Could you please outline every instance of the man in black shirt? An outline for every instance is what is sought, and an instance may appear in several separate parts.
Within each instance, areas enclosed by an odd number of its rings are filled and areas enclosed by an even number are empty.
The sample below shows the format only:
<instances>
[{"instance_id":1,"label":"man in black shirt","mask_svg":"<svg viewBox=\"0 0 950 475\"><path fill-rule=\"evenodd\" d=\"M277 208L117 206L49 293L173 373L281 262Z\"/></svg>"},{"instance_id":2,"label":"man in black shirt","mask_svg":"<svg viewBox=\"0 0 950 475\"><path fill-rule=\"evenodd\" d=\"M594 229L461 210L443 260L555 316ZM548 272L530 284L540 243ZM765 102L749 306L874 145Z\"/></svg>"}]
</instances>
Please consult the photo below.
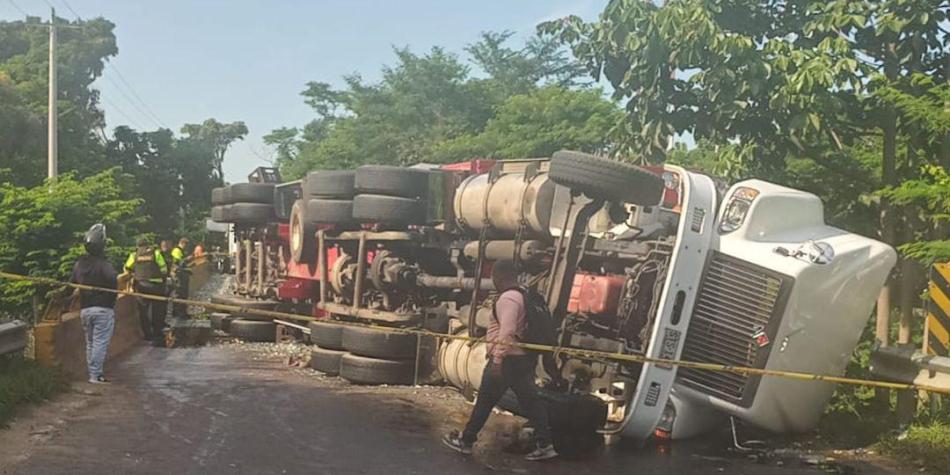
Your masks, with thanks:
<instances>
[{"instance_id":1,"label":"man in black shirt","mask_svg":"<svg viewBox=\"0 0 950 475\"><path fill-rule=\"evenodd\" d=\"M90 384L104 384L110 382L103 376L103 368L109 345L114 331L115 319L114 307L116 299L116 293L94 290L80 290L81 308L81 318L85 332L86 342L86 355ZM84 245L87 253L79 258L74 267L70 282L79 284L112 289L117 289L117 272L104 256L106 237L105 225L95 223L84 236Z\"/></svg>"}]
</instances>

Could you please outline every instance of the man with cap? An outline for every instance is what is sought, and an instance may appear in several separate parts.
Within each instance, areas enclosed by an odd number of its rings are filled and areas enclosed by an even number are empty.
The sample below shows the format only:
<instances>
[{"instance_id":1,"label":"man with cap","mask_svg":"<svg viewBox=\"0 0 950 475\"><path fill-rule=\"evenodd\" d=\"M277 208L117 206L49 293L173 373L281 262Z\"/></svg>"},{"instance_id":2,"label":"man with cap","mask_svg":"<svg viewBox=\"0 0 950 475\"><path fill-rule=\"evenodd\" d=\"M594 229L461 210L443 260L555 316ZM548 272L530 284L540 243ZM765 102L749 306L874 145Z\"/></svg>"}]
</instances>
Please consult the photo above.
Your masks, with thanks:
<instances>
[{"instance_id":1,"label":"man with cap","mask_svg":"<svg viewBox=\"0 0 950 475\"><path fill-rule=\"evenodd\" d=\"M95 384L105 384L109 382L104 375L103 370L108 348L114 331L115 319L114 307L116 299L116 293L105 291L80 289L81 309L80 314L86 342L86 357L88 369L89 382ZM117 289L117 272L105 258L106 230L104 224L94 224L84 236L84 245L86 253L77 260L70 278L71 283L111 289Z\"/></svg>"}]
</instances>

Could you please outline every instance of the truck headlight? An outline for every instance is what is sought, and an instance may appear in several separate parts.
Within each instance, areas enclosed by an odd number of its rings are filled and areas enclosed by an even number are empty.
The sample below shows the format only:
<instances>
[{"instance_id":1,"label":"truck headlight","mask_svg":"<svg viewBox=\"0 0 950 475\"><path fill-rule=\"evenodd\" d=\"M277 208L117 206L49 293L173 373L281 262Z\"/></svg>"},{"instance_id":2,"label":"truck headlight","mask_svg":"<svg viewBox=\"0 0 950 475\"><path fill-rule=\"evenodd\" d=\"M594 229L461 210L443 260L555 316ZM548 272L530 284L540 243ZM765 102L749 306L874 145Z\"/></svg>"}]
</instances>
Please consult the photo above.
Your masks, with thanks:
<instances>
[{"instance_id":1,"label":"truck headlight","mask_svg":"<svg viewBox=\"0 0 950 475\"><path fill-rule=\"evenodd\" d=\"M727 204L720 223L719 229L721 234L729 233L734 231L742 225L755 198L759 195L759 191L755 189L747 187L739 187L732 194Z\"/></svg>"}]
</instances>

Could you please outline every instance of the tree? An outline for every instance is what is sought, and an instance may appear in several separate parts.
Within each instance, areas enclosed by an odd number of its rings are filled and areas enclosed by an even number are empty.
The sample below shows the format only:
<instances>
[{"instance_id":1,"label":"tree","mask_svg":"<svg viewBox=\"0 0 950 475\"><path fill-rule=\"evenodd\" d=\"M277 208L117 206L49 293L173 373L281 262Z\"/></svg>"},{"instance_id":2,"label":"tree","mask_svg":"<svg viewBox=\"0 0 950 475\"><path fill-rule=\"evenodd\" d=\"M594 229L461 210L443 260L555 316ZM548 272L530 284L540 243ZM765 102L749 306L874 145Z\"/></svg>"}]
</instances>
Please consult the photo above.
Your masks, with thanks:
<instances>
[{"instance_id":1,"label":"tree","mask_svg":"<svg viewBox=\"0 0 950 475\"><path fill-rule=\"evenodd\" d=\"M223 183L223 171L222 166L227 150L234 141L243 139L247 134L248 130L244 122L239 121L231 123L221 123L212 118L206 120L201 124L186 124L181 128L181 132L187 135L187 139L200 143L210 148L213 154L211 164L214 171L214 178Z\"/></svg>"},{"instance_id":2,"label":"tree","mask_svg":"<svg viewBox=\"0 0 950 475\"><path fill-rule=\"evenodd\" d=\"M0 168L11 169L8 178L16 183L30 186L39 184L46 175L46 143L45 139L47 107L48 31L37 17L30 17L24 21L0 22L0 122L5 126L0 128ZM56 22L76 27L60 29L58 55L59 81L59 151L61 171L77 171L84 177L108 167L100 139L105 117L98 105L98 92L90 86L102 73L106 60L117 53L113 23L101 18L71 22L57 17Z\"/></svg>"},{"instance_id":3,"label":"tree","mask_svg":"<svg viewBox=\"0 0 950 475\"><path fill-rule=\"evenodd\" d=\"M508 158L547 157L557 150L568 149L599 153L609 149L611 144L610 130L624 118L621 110L613 103L605 99L599 89L573 90L551 85L525 94L512 96L499 106L495 115L488 122L483 132L473 135L466 135L445 142L436 149L434 159L444 162L469 159L473 157Z\"/></svg>"},{"instance_id":4,"label":"tree","mask_svg":"<svg viewBox=\"0 0 950 475\"><path fill-rule=\"evenodd\" d=\"M512 33L484 33L482 39L467 48L476 66L481 67L488 77L473 77L472 70L456 56L437 46L422 56L400 47L394 50L397 64L383 68L382 80L377 83L368 83L356 75L344 77L345 87L338 90L323 82L309 82L302 94L317 116L302 131L288 128L278 129L267 138L269 144L277 147L277 160L285 177L298 177L313 169L351 168L367 163L394 164L411 164L426 161L441 161L459 155L445 147L471 147L470 139L480 134L504 102L513 95L527 94L544 84L567 85L579 82L577 64L565 56L560 46L547 39L531 39L521 50L504 46ZM453 145L444 145L453 140L459 141Z\"/></svg>"},{"instance_id":5,"label":"tree","mask_svg":"<svg viewBox=\"0 0 950 475\"><path fill-rule=\"evenodd\" d=\"M118 266L134 243L135 236L140 233L144 219L137 210L142 200L130 197L134 192L114 168L81 180L70 174L63 175L52 185L46 183L30 188L16 186L8 183L0 185L0 228L5 230L0 236L0 268L13 273L64 280L68 276L74 261L82 252L82 234L93 224L100 222L107 226L109 259ZM32 282L0 281L0 314L29 319L32 295L37 287Z\"/></svg>"}]
</instances>

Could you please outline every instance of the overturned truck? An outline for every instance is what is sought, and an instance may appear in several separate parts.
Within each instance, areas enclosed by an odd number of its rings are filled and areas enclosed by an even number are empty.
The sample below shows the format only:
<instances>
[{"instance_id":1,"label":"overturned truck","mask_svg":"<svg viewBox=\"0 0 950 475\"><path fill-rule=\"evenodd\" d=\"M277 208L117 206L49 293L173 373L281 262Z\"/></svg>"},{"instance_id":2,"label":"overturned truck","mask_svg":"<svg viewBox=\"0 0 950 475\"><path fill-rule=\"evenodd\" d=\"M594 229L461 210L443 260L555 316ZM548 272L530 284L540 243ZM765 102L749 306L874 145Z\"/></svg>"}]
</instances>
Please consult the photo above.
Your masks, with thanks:
<instances>
[{"instance_id":1,"label":"overturned truck","mask_svg":"<svg viewBox=\"0 0 950 475\"><path fill-rule=\"evenodd\" d=\"M842 374L897 254L888 245L825 225L821 200L811 194L755 179L726 186L713 178L675 166L641 167L577 152L560 151L549 159L479 160L441 166L363 166L354 171L313 171L300 181L279 184L275 174L257 171L251 182L214 190L213 219L234 224L236 297L263 305L269 303L323 318L482 336L491 314L492 285L488 275L493 260L513 259L525 270L525 282L544 295L558 324L560 346L656 358L825 374ZM557 359L560 372L571 383L566 393L596 400L600 409L591 415L600 432L643 440L653 435L682 439L716 427L729 416L774 432L798 432L814 427L833 391L832 384L728 372L713 372L661 364L587 359L560 354ZM431 350L413 336L316 323L310 325L316 366L358 382L410 383L419 371L417 355ZM450 339L433 352L437 371L449 384L476 391L485 362L483 346Z\"/></svg>"}]
</instances>

